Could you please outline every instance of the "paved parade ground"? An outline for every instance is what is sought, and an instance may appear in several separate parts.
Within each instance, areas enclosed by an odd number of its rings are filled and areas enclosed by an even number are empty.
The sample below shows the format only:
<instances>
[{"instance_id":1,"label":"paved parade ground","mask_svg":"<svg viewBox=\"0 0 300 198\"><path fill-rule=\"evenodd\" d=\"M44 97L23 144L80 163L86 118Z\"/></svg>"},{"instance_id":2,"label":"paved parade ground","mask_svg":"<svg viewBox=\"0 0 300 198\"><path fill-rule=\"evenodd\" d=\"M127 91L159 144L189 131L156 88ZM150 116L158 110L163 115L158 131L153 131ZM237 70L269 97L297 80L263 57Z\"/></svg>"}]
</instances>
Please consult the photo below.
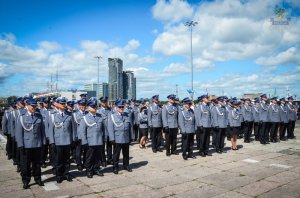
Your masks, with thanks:
<instances>
[{"instance_id":1,"label":"paved parade ground","mask_svg":"<svg viewBox=\"0 0 300 198\"><path fill-rule=\"evenodd\" d=\"M164 152L152 153L151 147L144 149L140 149L137 144L130 147L130 154L131 158L130 162L133 172L129 172L121 170L118 175L113 174L111 165L104 169L104 177L95 176L91 179L87 178L84 172L79 172L73 163L71 173L74 178L72 182L65 181L58 185L49 167L42 170L43 179L45 182L45 186L41 187L35 184L33 178L31 180L30 189L24 190L20 175L16 171L16 167L12 165L12 161L8 161L5 155L5 139L1 136L0 157L0 197L6 197L10 198L21 197L84 197L88 198L97 197L181 197L270 197L274 198L281 197L300 197L300 122L297 121L295 132L297 139L289 140L284 142L262 145L256 141L248 144L244 143L242 139L238 139L239 151L233 151L229 150L231 143L226 140L227 153L219 154L213 152L211 157L201 157L195 152L196 159L183 160L181 155L171 155L171 157L167 157Z\"/></svg>"}]
</instances>

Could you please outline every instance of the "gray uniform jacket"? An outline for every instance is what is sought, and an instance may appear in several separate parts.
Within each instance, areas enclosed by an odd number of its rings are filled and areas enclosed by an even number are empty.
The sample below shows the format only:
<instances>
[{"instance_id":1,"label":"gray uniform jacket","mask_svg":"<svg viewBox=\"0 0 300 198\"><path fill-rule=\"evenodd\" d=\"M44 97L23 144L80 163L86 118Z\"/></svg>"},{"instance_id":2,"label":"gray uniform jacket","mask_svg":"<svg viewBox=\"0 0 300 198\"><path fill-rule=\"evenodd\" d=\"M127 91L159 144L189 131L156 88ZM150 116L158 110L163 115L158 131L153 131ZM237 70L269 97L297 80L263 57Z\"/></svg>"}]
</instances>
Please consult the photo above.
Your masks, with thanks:
<instances>
[{"instance_id":1,"label":"gray uniform jacket","mask_svg":"<svg viewBox=\"0 0 300 198\"><path fill-rule=\"evenodd\" d=\"M140 107L135 105L134 104L133 111L133 123L134 125L138 125L138 115L140 111Z\"/></svg>"},{"instance_id":2,"label":"gray uniform jacket","mask_svg":"<svg viewBox=\"0 0 300 198\"><path fill-rule=\"evenodd\" d=\"M49 143L51 144L55 143L53 144L60 146L65 145L69 145L72 143L73 137L73 121L74 123L73 117L71 113L67 111L64 111L63 116L62 118L61 112L57 112L51 115L50 119L52 124L50 125L49 126Z\"/></svg>"},{"instance_id":3,"label":"gray uniform jacket","mask_svg":"<svg viewBox=\"0 0 300 198\"><path fill-rule=\"evenodd\" d=\"M280 122L280 117L279 113L280 114L278 105L272 104L271 104L268 111L269 115L270 122Z\"/></svg>"},{"instance_id":4,"label":"gray uniform jacket","mask_svg":"<svg viewBox=\"0 0 300 198\"><path fill-rule=\"evenodd\" d=\"M79 139L77 140L82 140L82 135L84 134L81 134L79 129L80 127L81 121L84 115L88 114L87 113L86 111L84 112L80 111L82 110L78 110L72 113L72 115L74 120L73 125L73 141L75 141L77 137Z\"/></svg>"},{"instance_id":5,"label":"gray uniform jacket","mask_svg":"<svg viewBox=\"0 0 300 198\"><path fill-rule=\"evenodd\" d=\"M139 128L148 128L148 115L143 112L142 112L138 114L138 118Z\"/></svg>"},{"instance_id":6,"label":"gray uniform jacket","mask_svg":"<svg viewBox=\"0 0 300 198\"><path fill-rule=\"evenodd\" d=\"M211 111L209 106L204 103L200 104L198 108L199 108L198 112L199 112L197 115L196 119L198 119L198 123L200 123L196 125L199 126L203 126L204 128L208 128L212 127L211 118Z\"/></svg>"},{"instance_id":7,"label":"gray uniform jacket","mask_svg":"<svg viewBox=\"0 0 300 198\"><path fill-rule=\"evenodd\" d=\"M212 113L212 123L214 124L211 124L215 127L223 128L227 128L228 122L226 107L225 106L217 105L213 108Z\"/></svg>"},{"instance_id":8,"label":"gray uniform jacket","mask_svg":"<svg viewBox=\"0 0 300 198\"><path fill-rule=\"evenodd\" d=\"M240 117L241 115L238 109L232 108L234 109L230 109L228 113L229 126L230 125L232 127L240 127L241 125L241 121Z\"/></svg>"},{"instance_id":9,"label":"gray uniform jacket","mask_svg":"<svg viewBox=\"0 0 300 198\"><path fill-rule=\"evenodd\" d=\"M286 104L288 112L287 115L288 113L288 121L296 121L297 119L297 111L296 106L289 102Z\"/></svg>"},{"instance_id":10,"label":"gray uniform jacket","mask_svg":"<svg viewBox=\"0 0 300 198\"><path fill-rule=\"evenodd\" d=\"M195 117L194 112L192 109L188 109L184 107L179 111L178 116L178 122L181 134L182 133L195 133L196 127Z\"/></svg>"},{"instance_id":11,"label":"gray uniform jacket","mask_svg":"<svg viewBox=\"0 0 300 198\"><path fill-rule=\"evenodd\" d=\"M32 148L39 148L43 146L45 144L46 140L43 119L41 114L36 112L30 115L28 112L25 113L18 116L18 120L16 123L16 136L17 147Z\"/></svg>"},{"instance_id":12,"label":"gray uniform jacket","mask_svg":"<svg viewBox=\"0 0 300 198\"><path fill-rule=\"evenodd\" d=\"M286 105L281 104L279 108L280 122L287 123L288 123L288 118L287 109Z\"/></svg>"},{"instance_id":13,"label":"gray uniform jacket","mask_svg":"<svg viewBox=\"0 0 300 198\"><path fill-rule=\"evenodd\" d=\"M40 114L41 114L43 118L43 122L45 130L45 134L46 138L49 138L49 133L48 135L49 129L49 110L45 108L41 109L40 110Z\"/></svg>"},{"instance_id":14,"label":"gray uniform jacket","mask_svg":"<svg viewBox=\"0 0 300 198\"><path fill-rule=\"evenodd\" d=\"M2 130L4 134L7 133L7 134L11 134L11 132L9 128L9 122L11 115L11 111L12 110L9 109L5 110L5 111L2 118Z\"/></svg>"},{"instance_id":15,"label":"gray uniform jacket","mask_svg":"<svg viewBox=\"0 0 300 198\"><path fill-rule=\"evenodd\" d=\"M260 121L259 116L259 110L260 106L253 105L252 108L252 114L254 121L255 122L259 122Z\"/></svg>"},{"instance_id":16,"label":"gray uniform jacket","mask_svg":"<svg viewBox=\"0 0 300 198\"><path fill-rule=\"evenodd\" d=\"M268 115L268 109L269 107L264 102L260 102L259 115L259 120L262 122L269 122Z\"/></svg>"},{"instance_id":17,"label":"gray uniform jacket","mask_svg":"<svg viewBox=\"0 0 300 198\"><path fill-rule=\"evenodd\" d=\"M131 140L134 139L134 136L132 123L128 114L127 113L123 113L123 117L119 112L115 112L111 114L110 115L108 119L108 128L109 138L110 140L120 144L126 143L130 143Z\"/></svg>"},{"instance_id":18,"label":"gray uniform jacket","mask_svg":"<svg viewBox=\"0 0 300 198\"><path fill-rule=\"evenodd\" d=\"M163 127L176 128L178 128L178 108L175 106L169 103L164 106L163 105L162 112L162 117Z\"/></svg>"},{"instance_id":19,"label":"gray uniform jacket","mask_svg":"<svg viewBox=\"0 0 300 198\"><path fill-rule=\"evenodd\" d=\"M11 136L14 137L16 136L16 126L18 122L18 117L21 115L25 114L27 111L27 109L25 108L19 108L14 110L10 113L12 113L11 116L12 114L10 121Z\"/></svg>"},{"instance_id":20,"label":"gray uniform jacket","mask_svg":"<svg viewBox=\"0 0 300 198\"><path fill-rule=\"evenodd\" d=\"M152 103L148 109L148 125L151 127L157 128L162 127L162 110L161 106L154 103L153 104Z\"/></svg>"},{"instance_id":21,"label":"gray uniform jacket","mask_svg":"<svg viewBox=\"0 0 300 198\"><path fill-rule=\"evenodd\" d=\"M102 114L97 113L94 117L91 113L87 113L81 120L81 121L79 129L80 133L82 136L82 145L87 144L90 146L94 146L103 145L104 140L103 142L104 133L103 129L104 129L103 125L104 125L101 115Z\"/></svg>"},{"instance_id":22,"label":"gray uniform jacket","mask_svg":"<svg viewBox=\"0 0 300 198\"><path fill-rule=\"evenodd\" d=\"M227 115L226 113L227 117L226 116L227 120L227 126L229 126L229 117L228 119L229 110L232 110L233 109L230 105L226 104L225 107L226 111Z\"/></svg>"},{"instance_id":23,"label":"gray uniform jacket","mask_svg":"<svg viewBox=\"0 0 300 198\"><path fill-rule=\"evenodd\" d=\"M246 104L245 103L242 107L242 109L241 109L244 121L252 122L254 120L253 118L252 107L250 105Z\"/></svg>"},{"instance_id":24,"label":"gray uniform jacket","mask_svg":"<svg viewBox=\"0 0 300 198\"><path fill-rule=\"evenodd\" d=\"M108 137L108 117L109 117L111 113L111 109L108 107L100 107L97 111L97 113L100 113L102 118L103 126L104 138L104 140L105 142Z\"/></svg>"}]
</instances>

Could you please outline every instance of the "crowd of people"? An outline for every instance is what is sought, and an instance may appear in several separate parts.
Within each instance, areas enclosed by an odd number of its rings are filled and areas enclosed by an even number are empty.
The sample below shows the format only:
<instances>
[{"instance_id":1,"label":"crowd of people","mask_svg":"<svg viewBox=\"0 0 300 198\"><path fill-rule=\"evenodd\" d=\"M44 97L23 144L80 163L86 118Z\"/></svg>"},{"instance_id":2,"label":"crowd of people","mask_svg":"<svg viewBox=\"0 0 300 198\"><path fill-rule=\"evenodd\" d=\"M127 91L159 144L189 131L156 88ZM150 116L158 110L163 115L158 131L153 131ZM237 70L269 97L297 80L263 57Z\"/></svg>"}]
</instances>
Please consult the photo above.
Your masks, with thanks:
<instances>
[{"instance_id":1,"label":"crowd of people","mask_svg":"<svg viewBox=\"0 0 300 198\"><path fill-rule=\"evenodd\" d=\"M293 97L277 99L276 97L268 99L265 93L253 101L248 98L242 99L230 98L223 96L210 100L208 95L199 96L196 103L187 97L180 101L173 93L167 96L167 103L161 105L158 94L152 97L152 103L148 100L126 100L118 99L111 107L107 97L95 98L87 98L87 94L82 94L81 99L75 102L63 97L33 99L31 95L20 97L10 104L10 108L5 111L2 121L2 130L7 137L6 153L9 160L11 160L21 174L24 189L28 188L32 176L38 185L43 186L44 184L41 178L41 168L45 168L50 164L58 184L64 180L72 181L72 177L69 172L71 162L75 163L79 172L85 169L87 178L91 178L95 175L103 176L102 168L112 164L114 175L119 173L119 158L122 150L123 162L123 169L129 172L133 171L129 164L129 153L130 143L137 142L140 149L145 149L149 137L153 153L165 151L167 158L171 155L179 155L177 147L178 134L181 134L182 159L195 158L193 150L195 141L198 154L202 157L211 156L212 151L221 154L225 152L224 147L225 138L231 141L231 150L238 150L237 139L244 138L244 144L253 141L259 141L263 145L295 138L294 134L295 122L297 118L297 108L293 103ZM211 136L213 149L209 150ZM251 138L254 130L254 139Z\"/></svg>"}]
</instances>

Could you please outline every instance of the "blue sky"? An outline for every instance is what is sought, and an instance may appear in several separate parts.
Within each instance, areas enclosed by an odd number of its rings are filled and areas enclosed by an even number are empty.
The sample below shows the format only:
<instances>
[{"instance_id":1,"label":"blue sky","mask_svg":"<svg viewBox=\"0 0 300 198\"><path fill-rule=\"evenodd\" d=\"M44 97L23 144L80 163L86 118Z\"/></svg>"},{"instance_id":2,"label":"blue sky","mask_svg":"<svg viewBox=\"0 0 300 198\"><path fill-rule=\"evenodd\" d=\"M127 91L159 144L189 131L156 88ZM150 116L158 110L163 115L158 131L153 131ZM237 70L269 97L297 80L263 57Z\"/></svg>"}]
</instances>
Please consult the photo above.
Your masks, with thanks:
<instances>
[{"instance_id":1,"label":"blue sky","mask_svg":"<svg viewBox=\"0 0 300 198\"><path fill-rule=\"evenodd\" d=\"M249 1L205 1L153 0L138 1L128 0L54 1L47 0L43 1L33 0L25 1L9 0L0 0L0 82L1 96L23 95L29 92L46 91L51 76L58 68L59 74L58 89L83 88L84 84L97 81L97 62L93 57L97 55L102 56L100 77L101 81L107 81L107 57L120 57L124 62L124 68L133 70L137 78L137 97L150 97L155 94L160 94L163 99L167 94L174 93L177 83L180 99L189 95L186 90L191 88L190 59L190 33L188 28L183 25L184 21L193 20L199 23L193 30L194 91L197 96L206 93L218 95L225 94L229 96L240 96L245 93L252 93L263 92L269 94L273 94L275 88L278 95L283 97L288 94L300 96L299 74L300 70L299 45L300 41L299 18L300 2L295 0L281 1L271 0L261 1L257 0ZM279 20L285 20L291 16L288 26L275 26L271 24L270 17ZM276 5L284 8L285 14L283 18L276 18L274 11Z\"/></svg>"}]
</instances>

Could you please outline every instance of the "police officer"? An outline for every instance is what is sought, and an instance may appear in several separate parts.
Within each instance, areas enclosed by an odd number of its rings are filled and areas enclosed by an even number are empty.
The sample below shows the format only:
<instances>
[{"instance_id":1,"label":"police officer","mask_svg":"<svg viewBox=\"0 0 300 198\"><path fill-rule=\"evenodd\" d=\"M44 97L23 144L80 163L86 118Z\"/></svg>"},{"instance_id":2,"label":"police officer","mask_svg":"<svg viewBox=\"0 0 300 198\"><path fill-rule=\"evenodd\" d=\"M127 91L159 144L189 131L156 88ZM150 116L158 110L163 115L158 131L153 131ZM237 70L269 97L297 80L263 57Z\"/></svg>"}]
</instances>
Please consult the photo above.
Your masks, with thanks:
<instances>
[{"instance_id":1,"label":"police officer","mask_svg":"<svg viewBox=\"0 0 300 198\"><path fill-rule=\"evenodd\" d=\"M285 141L288 139L285 136L285 134L287 129L288 123L288 112L286 104L285 98L281 98L280 101L281 104L280 105L279 111L280 119L280 140Z\"/></svg>"},{"instance_id":2,"label":"police officer","mask_svg":"<svg viewBox=\"0 0 300 198\"><path fill-rule=\"evenodd\" d=\"M44 125L42 116L38 113L36 111L37 102L32 99L27 99L27 111L20 114L18 118L18 122L16 124L16 137L17 145L20 150L20 155L21 175L23 183L23 188L28 190L30 179L32 174L36 183L40 186L45 186L41 179L41 161L42 147L46 140L45 137Z\"/></svg>"},{"instance_id":3,"label":"police officer","mask_svg":"<svg viewBox=\"0 0 300 198\"><path fill-rule=\"evenodd\" d=\"M191 107L193 103L191 99L185 97L182 101L184 105L180 110L178 114L178 122L179 126L182 136L182 149L183 151L182 156L185 161L189 158L196 158L193 156L193 152L194 136L196 127L195 122L195 117L193 109Z\"/></svg>"},{"instance_id":4,"label":"police officer","mask_svg":"<svg viewBox=\"0 0 300 198\"><path fill-rule=\"evenodd\" d=\"M244 99L244 103L245 104L241 105L241 111L243 116L244 126L244 143L250 143L250 139L252 131L253 119L253 117L251 105L251 100L249 98L245 98L247 99Z\"/></svg>"},{"instance_id":5,"label":"police officer","mask_svg":"<svg viewBox=\"0 0 300 198\"><path fill-rule=\"evenodd\" d=\"M209 148L210 134L212 124L211 121L211 111L209 106L208 105L208 95L201 95L200 98L201 104L199 104L199 106L197 110L196 118L197 126L197 130L199 130L200 147L199 152L200 156L204 157L209 156L211 156L212 155L208 153Z\"/></svg>"},{"instance_id":6,"label":"police officer","mask_svg":"<svg viewBox=\"0 0 300 198\"><path fill-rule=\"evenodd\" d=\"M259 111L260 127L260 142L261 144L265 144L269 143L268 136L268 126L269 122L268 115L268 108L267 102L268 98L267 98L266 94L260 95L261 99Z\"/></svg>"},{"instance_id":7,"label":"police officer","mask_svg":"<svg viewBox=\"0 0 300 198\"><path fill-rule=\"evenodd\" d=\"M141 137L139 147L143 149L146 148L146 143L148 136L148 118L147 111L148 111L146 106L142 106L144 107L140 108L140 113L138 115L139 128L139 132Z\"/></svg>"},{"instance_id":8,"label":"police officer","mask_svg":"<svg viewBox=\"0 0 300 198\"><path fill-rule=\"evenodd\" d=\"M10 122L12 111L14 111L15 107L15 101L10 104L10 108L5 110L4 114L2 118L2 130L4 134L7 137L6 152L8 160L12 159L12 142L11 133Z\"/></svg>"},{"instance_id":9,"label":"police officer","mask_svg":"<svg viewBox=\"0 0 300 198\"><path fill-rule=\"evenodd\" d=\"M46 141L42 148L42 158L41 156L42 164L42 168L46 168L47 166L46 162L48 154L49 152L50 154L49 160L50 158L52 161L52 155L49 151L49 136L48 132L49 124L49 104L50 100L47 98L41 98L40 101L42 104L42 108L40 110L40 114L42 115L43 119L43 124L45 129L45 133Z\"/></svg>"},{"instance_id":10,"label":"police officer","mask_svg":"<svg viewBox=\"0 0 300 198\"><path fill-rule=\"evenodd\" d=\"M83 165L84 163L87 150L87 147L83 147L81 141L82 137L79 130L81 121L84 115L86 115L86 104L87 102L85 98L81 99L82 100L77 101L78 106L78 110L72 113L74 121L73 124L74 124L73 129L73 136L74 148L75 160L77 165L77 169L80 171L84 170L83 169ZM82 157L83 154L83 159Z\"/></svg>"},{"instance_id":11,"label":"police officer","mask_svg":"<svg viewBox=\"0 0 300 198\"><path fill-rule=\"evenodd\" d=\"M259 141L260 140L259 135L260 125L259 112L260 106L260 102L258 98L257 97L254 101L254 105L252 105L252 114L254 122L254 135L255 141Z\"/></svg>"},{"instance_id":12,"label":"police officer","mask_svg":"<svg viewBox=\"0 0 300 198\"><path fill-rule=\"evenodd\" d=\"M238 150L237 143L237 137L241 132L241 120L240 118L241 114L239 111L240 108L238 107L242 104L239 101L235 100L234 99L231 103L232 107L228 112L228 119L231 130L230 129L231 137L231 142L232 144L231 149L234 150Z\"/></svg>"},{"instance_id":13,"label":"police officer","mask_svg":"<svg viewBox=\"0 0 300 198\"><path fill-rule=\"evenodd\" d=\"M273 97L272 99L271 97L271 103L269 109L269 116L268 114L270 121L270 128L271 126L270 133L270 141L274 143L276 143L278 141L277 138L277 133L279 126L280 121L279 108L277 104L277 97Z\"/></svg>"},{"instance_id":14,"label":"police officer","mask_svg":"<svg viewBox=\"0 0 300 198\"><path fill-rule=\"evenodd\" d=\"M105 144L102 148L101 146L101 156L102 166L105 167L106 167L107 164L113 164L113 157L112 153L113 149L113 145L109 139L108 130L108 117L109 117L111 113L111 109L108 105L108 97L101 97L99 98L100 102L100 106L98 110L97 109L97 113L100 113L102 118L103 126L104 137L103 137ZM105 155L105 150L106 150L106 154ZM105 148L106 145L106 149Z\"/></svg>"},{"instance_id":15,"label":"police officer","mask_svg":"<svg viewBox=\"0 0 300 198\"><path fill-rule=\"evenodd\" d=\"M111 142L115 144L114 146L113 159L113 172L114 174L118 174L118 166L120 154L120 153L122 149L123 159L123 169L129 171L127 172L131 172L132 170L129 165L129 147L130 141L134 141L134 135L132 125L132 123L128 114L124 112L124 103L122 100L117 102L116 105L116 112L112 113L109 117L108 122L108 126L109 138Z\"/></svg>"},{"instance_id":16,"label":"police officer","mask_svg":"<svg viewBox=\"0 0 300 198\"><path fill-rule=\"evenodd\" d=\"M55 156L55 161L56 175L57 183L61 183L65 179L68 181L73 181L69 172L70 166L70 146L72 142L73 138L73 119L72 114L67 111L65 105L68 99L61 97L56 100L58 111L51 115L51 119L50 117L52 123L49 127L49 141L53 148L54 147L56 153Z\"/></svg>"},{"instance_id":17,"label":"police officer","mask_svg":"<svg viewBox=\"0 0 300 198\"><path fill-rule=\"evenodd\" d=\"M297 119L297 109L295 105L293 104L293 100L294 100L292 96L291 96L287 98L288 100L287 104L286 104L288 112L288 119L287 134L287 138L290 139L295 139L294 131L295 125L295 123Z\"/></svg>"},{"instance_id":18,"label":"police officer","mask_svg":"<svg viewBox=\"0 0 300 198\"><path fill-rule=\"evenodd\" d=\"M227 112L224 103L224 98L222 97L218 97L217 99L218 103L215 107L213 112L212 113L212 120L214 127L215 125L215 136L216 140L215 144L216 152L219 153L223 153L224 143L226 133L227 125L228 125Z\"/></svg>"},{"instance_id":19,"label":"police officer","mask_svg":"<svg viewBox=\"0 0 300 198\"><path fill-rule=\"evenodd\" d=\"M153 101L151 105L149 106L148 111L148 124L151 129L150 129L152 132L152 149L153 153L156 153L157 151L162 152L162 150L160 147L161 143L161 139L162 121L162 108L160 104L159 103L159 95L154 95L152 98Z\"/></svg>"},{"instance_id":20,"label":"police officer","mask_svg":"<svg viewBox=\"0 0 300 198\"><path fill-rule=\"evenodd\" d=\"M162 119L165 136L166 142L165 144L166 148L166 156L170 156L171 154L178 155L178 153L176 150L177 141L178 127L178 109L175 105L175 101L176 95L172 94L171 94L167 96L168 100L168 102L162 109Z\"/></svg>"},{"instance_id":21,"label":"police officer","mask_svg":"<svg viewBox=\"0 0 300 198\"><path fill-rule=\"evenodd\" d=\"M86 156L85 164L87 176L88 178L92 178L94 174L101 176L103 176L103 173L101 169L99 164L101 156L101 152L103 145L104 129L103 124L104 126L103 120L100 113L97 113L97 100L94 98L90 98L87 104L88 110L88 114L84 115L81 121L79 129L80 133L82 137L82 145L86 145L87 143L88 148Z\"/></svg>"},{"instance_id":22,"label":"police officer","mask_svg":"<svg viewBox=\"0 0 300 198\"><path fill-rule=\"evenodd\" d=\"M139 137L138 132L139 134L138 127L139 129L138 120L138 114L140 111L140 105L141 101L140 100L136 100L134 101L133 112L133 128L135 136L135 141L138 141L139 143Z\"/></svg>"}]
</instances>

